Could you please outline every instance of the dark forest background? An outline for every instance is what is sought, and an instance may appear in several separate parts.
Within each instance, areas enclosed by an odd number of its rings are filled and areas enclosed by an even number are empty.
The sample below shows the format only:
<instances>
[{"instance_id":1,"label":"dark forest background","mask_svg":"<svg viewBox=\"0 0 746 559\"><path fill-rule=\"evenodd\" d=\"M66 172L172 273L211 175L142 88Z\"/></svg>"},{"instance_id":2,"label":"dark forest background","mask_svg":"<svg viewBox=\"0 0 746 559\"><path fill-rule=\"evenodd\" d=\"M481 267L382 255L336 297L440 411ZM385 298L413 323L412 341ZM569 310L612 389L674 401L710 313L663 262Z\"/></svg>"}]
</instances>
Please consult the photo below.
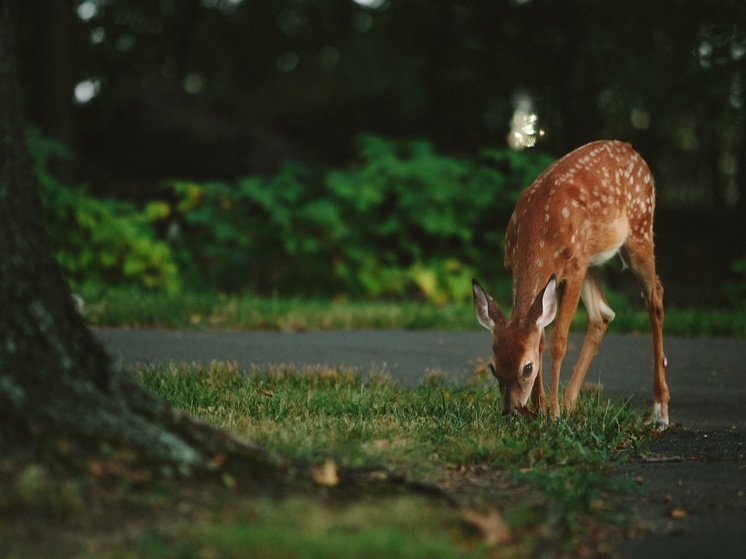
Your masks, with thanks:
<instances>
[{"instance_id":1,"label":"dark forest background","mask_svg":"<svg viewBox=\"0 0 746 559\"><path fill-rule=\"evenodd\" d=\"M631 142L650 164L658 184L657 257L668 300L678 305L729 305L746 284L746 4L739 0L465 0L458 2L435 0L50 0L22 3L18 27L25 115L43 136L65 146L70 155L48 163L59 184L84 185L92 196L144 204L159 199L170 205L151 220L157 236L168 238L176 207L184 214L209 199L218 207L264 204L254 221L286 211L312 210L301 228L292 218L277 225L278 235L305 235L325 227L317 242L354 244L360 254L284 242L284 257L268 254L269 237L251 265L223 258L221 266L243 270L247 279L262 265L288 293L311 278L339 283L322 292L345 291L345 275L370 274L365 295L394 293L372 269L399 267L428 289L422 271L436 266L435 275L461 279L466 272L501 273L500 239L519 185L508 187L491 224L496 236L456 231L438 247L440 258L412 246L406 254L372 258L361 253L386 248L395 234L378 231L376 244L364 241L342 225L345 214L359 221L370 206L354 200L340 183L361 185L384 172L374 162L387 160L389 169L415 159L422 168L448 162L482 162L498 176L523 177L516 169L538 167L541 153L556 157L594 139L613 138ZM258 232L236 226L198 241L233 244L232 251L248 250ZM400 191L382 182L387 197L375 211L415 212L429 201L427 196L407 206ZM214 211L181 220L182 235L216 222L237 223L243 218ZM335 269L335 281L310 266L295 271L288 263L305 256ZM411 244L432 242L425 232L438 226L423 222L400 234ZM425 194L439 200L438 177L418 178ZM271 290L257 279L224 285L219 288ZM206 249L196 265L210 267L220 258ZM287 200L277 193L313 184ZM332 193L336 202L320 207L317 198ZM629 280L608 278L615 288L628 289ZM478 253L459 255L470 242ZM486 227L477 216L465 225ZM482 176L470 166L463 176ZM479 257L498 265L480 267Z\"/></svg>"}]
</instances>

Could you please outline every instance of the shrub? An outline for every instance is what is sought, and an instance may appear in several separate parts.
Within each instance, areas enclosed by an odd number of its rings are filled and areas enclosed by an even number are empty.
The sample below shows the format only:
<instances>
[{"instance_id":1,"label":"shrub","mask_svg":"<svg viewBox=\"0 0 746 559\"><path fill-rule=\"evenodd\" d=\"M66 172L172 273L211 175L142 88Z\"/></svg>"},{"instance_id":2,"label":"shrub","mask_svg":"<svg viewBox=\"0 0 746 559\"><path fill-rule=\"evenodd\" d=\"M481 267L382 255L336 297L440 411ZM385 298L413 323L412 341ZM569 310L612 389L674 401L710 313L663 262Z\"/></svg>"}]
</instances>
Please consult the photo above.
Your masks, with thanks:
<instances>
[{"instance_id":1,"label":"shrub","mask_svg":"<svg viewBox=\"0 0 746 559\"><path fill-rule=\"evenodd\" d=\"M738 309L746 309L746 256L736 259L731 262L732 279L725 282L722 288L723 295L726 297L731 307Z\"/></svg>"},{"instance_id":2,"label":"shrub","mask_svg":"<svg viewBox=\"0 0 746 559\"><path fill-rule=\"evenodd\" d=\"M152 201L143 211L138 211L131 203L114 200L102 200L92 197L81 187L68 187L57 180L49 170L49 164L55 158L65 158L69 156L63 146L44 137L34 128L26 134L39 183L45 223L55 256L73 289L87 291L106 285L135 285L175 292L179 287L178 269L171 249L166 242L157 239L152 222L170 210L167 204Z\"/></svg>"},{"instance_id":3,"label":"shrub","mask_svg":"<svg viewBox=\"0 0 746 559\"><path fill-rule=\"evenodd\" d=\"M502 225L506 223L519 192L549 163L550 157L534 152L517 153L507 150L485 150L477 159L460 159L436 153L426 140L396 141L365 135L358 140L358 161L346 168L323 172L288 162L274 176L241 178L237 183L172 181L168 185L178 199L175 205L181 225L177 247L180 263L205 285L225 290L281 291L305 294L342 294L352 296L417 296L436 302L470 298L470 279L475 273L497 276L502 270Z\"/></svg>"}]
</instances>

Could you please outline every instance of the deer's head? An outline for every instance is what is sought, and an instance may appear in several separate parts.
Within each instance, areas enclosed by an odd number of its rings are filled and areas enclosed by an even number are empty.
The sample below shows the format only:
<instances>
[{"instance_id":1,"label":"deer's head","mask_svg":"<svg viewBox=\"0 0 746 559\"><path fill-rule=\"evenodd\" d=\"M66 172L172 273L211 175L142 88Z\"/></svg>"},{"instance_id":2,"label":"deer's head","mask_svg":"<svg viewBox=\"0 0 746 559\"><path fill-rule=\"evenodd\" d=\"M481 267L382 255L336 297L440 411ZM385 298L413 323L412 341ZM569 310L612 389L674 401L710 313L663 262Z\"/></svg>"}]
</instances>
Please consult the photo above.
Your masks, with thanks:
<instances>
[{"instance_id":1,"label":"deer's head","mask_svg":"<svg viewBox=\"0 0 746 559\"><path fill-rule=\"evenodd\" d=\"M503 405L503 415L517 412L526 405L541 365L540 343L544 328L554 319L558 304L556 279L553 275L546 286L535 298L525 316L512 316L507 320L491 296L487 294L477 281L473 279L473 298L474 306L479 323L491 332L493 341L493 355L488 367L499 383Z\"/></svg>"}]
</instances>

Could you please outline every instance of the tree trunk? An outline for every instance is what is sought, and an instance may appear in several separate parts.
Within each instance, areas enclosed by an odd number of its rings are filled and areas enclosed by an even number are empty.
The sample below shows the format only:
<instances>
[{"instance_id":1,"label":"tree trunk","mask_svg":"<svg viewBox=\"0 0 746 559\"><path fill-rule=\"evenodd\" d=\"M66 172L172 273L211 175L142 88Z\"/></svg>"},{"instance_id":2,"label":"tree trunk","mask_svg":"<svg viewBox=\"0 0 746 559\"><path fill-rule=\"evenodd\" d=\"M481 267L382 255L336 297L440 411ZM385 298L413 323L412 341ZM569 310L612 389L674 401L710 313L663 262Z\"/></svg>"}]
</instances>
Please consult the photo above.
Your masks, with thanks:
<instances>
[{"instance_id":1,"label":"tree trunk","mask_svg":"<svg viewBox=\"0 0 746 559\"><path fill-rule=\"evenodd\" d=\"M77 313L68 287L52 255L44 228L36 180L24 137L24 128L19 109L19 89L14 40L14 13L12 2L2 2L0 9L0 439L15 444L32 444L58 453L70 448L101 453L100 448L127 449L130 460L160 468L167 464L179 471L213 470L226 462L228 456L241 457L242 470L258 475L284 475L286 465L259 448L239 442L228 435L181 414L153 395L113 363Z\"/></svg>"}]
</instances>

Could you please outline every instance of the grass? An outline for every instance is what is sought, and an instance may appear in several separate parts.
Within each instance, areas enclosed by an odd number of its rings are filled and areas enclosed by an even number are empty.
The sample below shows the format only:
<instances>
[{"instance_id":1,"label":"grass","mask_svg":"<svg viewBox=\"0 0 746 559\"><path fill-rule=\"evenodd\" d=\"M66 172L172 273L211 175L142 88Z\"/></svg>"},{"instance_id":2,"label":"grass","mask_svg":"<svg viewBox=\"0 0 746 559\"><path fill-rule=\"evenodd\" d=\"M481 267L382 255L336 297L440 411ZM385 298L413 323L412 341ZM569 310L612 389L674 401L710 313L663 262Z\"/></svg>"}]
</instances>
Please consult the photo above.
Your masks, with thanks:
<instances>
[{"instance_id":1,"label":"grass","mask_svg":"<svg viewBox=\"0 0 746 559\"><path fill-rule=\"evenodd\" d=\"M131 549L117 556L161 558L180 557L259 558L308 558L353 557L357 559L374 558L398 558L402 559L428 557L445 558L488 557L488 550L478 543L455 545L454 512L429 506L424 500L409 498L388 499L375 503L356 503L343 506L323 505L306 498L292 498L281 502L261 500L233 511L231 519L206 526L201 530L172 533L152 532L135 541Z\"/></svg>"},{"instance_id":2,"label":"grass","mask_svg":"<svg viewBox=\"0 0 746 559\"><path fill-rule=\"evenodd\" d=\"M205 485L179 480L143 484L135 479L106 477L107 460L96 461L88 475L63 476L53 465L14 461L13 448L0 444L0 555L12 557L148 558L309 558L336 557L437 558L554 556L559 557L598 556L610 552L610 537L618 535L629 520L621 504L631 489L609 474L614 464L644 451L649 433L642 419L623 403L609 401L595 388L582 390L576 411L553 422L545 417L501 417L497 387L481 367L464 385L450 385L432 375L416 388L402 388L383 376L361 376L359 371L342 368L296 368L292 366L243 370L232 364L217 362L207 365L174 364L133 369L140 381L181 410L266 447L271 452L334 468L386 468L413 479L438 486L452 497L450 501L415 494L359 490L352 495L332 482L314 492L288 494L282 499L272 498L231 478Z\"/></svg>"},{"instance_id":3,"label":"grass","mask_svg":"<svg viewBox=\"0 0 746 559\"><path fill-rule=\"evenodd\" d=\"M185 293L174 296L142 290L113 290L86 297L85 316L91 324L101 326L191 328L245 330L274 330L281 331L373 329L457 329L471 327L472 310L465 305L436 306L420 302L363 302L292 298L262 298L249 295L235 296L207 293Z\"/></svg>"},{"instance_id":4,"label":"grass","mask_svg":"<svg viewBox=\"0 0 746 559\"><path fill-rule=\"evenodd\" d=\"M86 295L84 309L87 320L93 325L136 328L149 327L289 331L349 329L415 329L466 330L479 328L470 303L437 305L423 301L359 301L289 298L263 298L250 295L234 296L206 293L184 293L173 296L141 290L113 289ZM737 310L667 308L666 313L665 334L681 336L746 336L746 312ZM614 301L613 306L618 312L608 331L618 333L649 332L648 318L641 301L628 304L623 301ZM579 310L573 325L573 330L583 330L585 326L585 313Z\"/></svg>"},{"instance_id":5,"label":"grass","mask_svg":"<svg viewBox=\"0 0 746 559\"><path fill-rule=\"evenodd\" d=\"M416 476L433 477L444 467L486 462L520 468L539 465L581 462L586 463L598 452L601 465L611 459L609 450L629 445L635 435L620 428L622 421L627 428L636 420L631 411L597 399L583 398L578 412L566 420L503 418L500 413L499 396L493 379L483 372L465 386L447 385L435 376L416 389L401 388L383 376L374 376L365 383L355 370L344 368L283 366L242 372L234 365L216 362L211 365L172 365L165 371L160 367L139 369L138 373L148 388L164 396L172 405L219 427L237 433L274 451L310 459L320 459L330 454L343 456L346 466L369 466L382 463L405 470ZM534 460L531 451L541 447L541 458Z\"/></svg>"},{"instance_id":6,"label":"grass","mask_svg":"<svg viewBox=\"0 0 746 559\"><path fill-rule=\"evenodd\" d=\"M525 556L549 545L568 557L589 546L598 548L599 521L609 526L620 520L612 495L621 489L609 473L610 466L641 450L648 435L642 419L623 404L605 400L597 390L583 391L576 412L555 422L546 418L502 417L494 383L481 371L465 386L451 386L432 378L417 388L403 388L375 375L365 383L356 371L340 368L278 368L244 371L224 362L208 366L186 365L137 369L137 374L147 386L180 409L262 445L276 453L339 466L368 467L384 465L412 478L437 484L455 496L462 505L457 509L415 497L370 497L353 502L297 497L283 501L263 499L234 506L227 521L222 517L181 529L151 530L135 539L122 556L271 557L489 557L496 551L485 544L495 523L488 511L497 511L510 537L500 543L500 556Z\"/></svg>"}]
</instances>

